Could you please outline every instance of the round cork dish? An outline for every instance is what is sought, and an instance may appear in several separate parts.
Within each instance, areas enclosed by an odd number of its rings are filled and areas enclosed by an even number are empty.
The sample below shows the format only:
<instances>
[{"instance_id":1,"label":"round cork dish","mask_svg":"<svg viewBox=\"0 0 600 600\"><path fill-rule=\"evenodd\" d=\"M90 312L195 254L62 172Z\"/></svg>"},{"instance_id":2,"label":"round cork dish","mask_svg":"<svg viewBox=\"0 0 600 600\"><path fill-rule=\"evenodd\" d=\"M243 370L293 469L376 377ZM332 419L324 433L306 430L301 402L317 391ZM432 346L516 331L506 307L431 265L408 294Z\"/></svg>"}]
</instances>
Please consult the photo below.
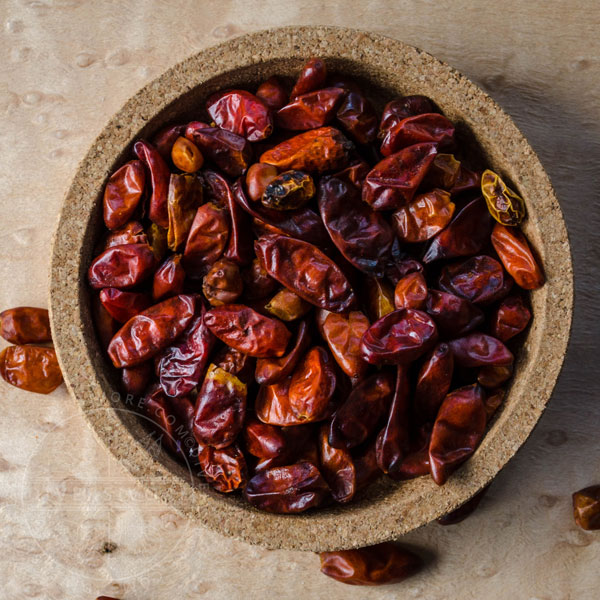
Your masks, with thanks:
<instances>
[{"instance_id":1,"label":"round cork dish","mask_svg":"<svg viewBox=\"0 0 600 600\"><path fill-rule=\"evenodd\" d=\"M331 27L296 27L270 30L240 37L203 51L174 66L131 98L108 123L80 164L65 199L55 235L50 272L50 305L52 332L66 384L98 438L144 487L183 515L221 533L268 547L319 551L362 546L393 539L455 509L488 483L517 451L530 434L548 402L563 362L571 325L573 290L571 255L565 225L556 196L540 161L510 117L487 95L463 75L423 51L377 34ZM398 484L383 476L355 502L293 516L261 513L239 497L218 494L164 452L158 452L148 442L149 433L124 397L119 396L114 374L97 341L92 322L86 272L102 228L102 190L109 175L130 157L131 144L138 138L147 138L168 122L184 122L198 116L205 98L217 89L237 87L253 88L273 74L295 75L309 56L324 57L330 71L356 78L379 108L395 95L422 94L429 96L456 125L460 143L468 146L472 158L505 175L527 201L528 216L523 228L542 259L548 282L531 296L534 318L516 365L516 372L503 406L475 455L440 488L427 476Z\"/></svg>"}]
</instances>

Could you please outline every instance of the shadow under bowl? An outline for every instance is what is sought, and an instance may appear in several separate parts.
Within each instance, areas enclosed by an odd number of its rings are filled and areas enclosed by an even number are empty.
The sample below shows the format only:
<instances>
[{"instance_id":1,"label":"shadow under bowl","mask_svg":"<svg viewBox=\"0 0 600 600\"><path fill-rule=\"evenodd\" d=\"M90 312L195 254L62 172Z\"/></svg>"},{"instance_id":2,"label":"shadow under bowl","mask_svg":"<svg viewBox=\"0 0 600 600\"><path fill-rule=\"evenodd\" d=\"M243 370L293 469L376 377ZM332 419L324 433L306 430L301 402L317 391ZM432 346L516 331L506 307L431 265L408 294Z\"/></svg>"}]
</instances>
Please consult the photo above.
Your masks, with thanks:
<instances>
[{"instance_id":1,"label":"shadow under bowl","mask_svg":"<svg viewBox=\"0 0 600 600\"><path fill-rule=\"evenodd\" d=\"M50 307L53 338L67 387L80 406L95 434L140 483L180 513L221 533L268 547L320 551L362 546L389 540L427 523L458 507L492 480L530 435L551 396L566 351L572 315L573 281L570 249L562 214L550 181L534 151L506 113L475 84L431 55L392 39L361 31L329 27L299 27L270 30L244 36L202 51L173 67L134 95L104 128L80 164L65 199L54 238L50 275ZM386 477L370 487L357 502L293 516L261 513L239 497L218 494L165 453L152 453L148 434L139 417L121 396L93 328L86 274L102 225L102 190L109 175L130 157L132 141L150 136L168 122L185 122L199 116L205 97L221 88L253 87L273 74L295 76L307 58L316 55L325 59L330 71L357 78L381 108L383 101L405 94L423 94L430 97L457 126L458 134L474 156L512 181L526 200L529 214L523 228L541 257L548 283L531 295L534 318L518 358L514 377L503 407L474 456L440 488L428 476L397 484Z\"/></svg>"}]
</instances>

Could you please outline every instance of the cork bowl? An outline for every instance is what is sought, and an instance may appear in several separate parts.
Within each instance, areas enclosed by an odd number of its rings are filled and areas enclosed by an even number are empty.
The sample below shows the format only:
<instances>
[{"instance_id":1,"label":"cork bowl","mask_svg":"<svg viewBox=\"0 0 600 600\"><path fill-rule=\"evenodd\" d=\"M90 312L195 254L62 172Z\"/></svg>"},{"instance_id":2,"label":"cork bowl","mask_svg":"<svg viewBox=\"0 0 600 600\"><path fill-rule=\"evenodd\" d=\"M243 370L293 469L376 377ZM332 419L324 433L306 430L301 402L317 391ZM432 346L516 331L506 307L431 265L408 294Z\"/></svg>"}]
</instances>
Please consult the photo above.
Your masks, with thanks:
<instances>
[{"instance_id":1,"label":"cork bowl","mask_svg":"<svg viewBox=\"0 0 600 600\"><path fill-rule=\"evenodd\" d=\"M479 88L455 70L426 53L395 40L366 32L328 27L297 27L271 30L240 37L201 52L168 70L129 100L102 131L79 166L62 208L52 251L50 286L52 331L66 383L98 438L141 484L183 515L219 532L271 548L289 548L316 551L355 547L389 540L425 524L462 504L491 480L527 439L547 404L560 371L568 341L572 311L572 264L567 234L561 211L548 177L531 147L506 113ZM149 137L165 123L182 121L197 116L206 96L219 88L253 86L273 74L295 75L305 60L314 54L325 58L331 71L356 77L379 105L394 96L413 93L429 95L455 124L462 143L471 146L472 154L507 176L527 201L529 216L523 228L542 258L548 283L532 295L534 319L517 361L516 372L504 405L475 455L440 488L428 476L399 484L384 477L354 503L293 516L260 513L238 497L219 495L166 454L152 451L148 444L148 431L118 392L114 376L97 342L90 316L90 298L85 275L102 225L101 202L103 186L110 173L127 160L133 140Z\"/></svg>"}]
</instances>

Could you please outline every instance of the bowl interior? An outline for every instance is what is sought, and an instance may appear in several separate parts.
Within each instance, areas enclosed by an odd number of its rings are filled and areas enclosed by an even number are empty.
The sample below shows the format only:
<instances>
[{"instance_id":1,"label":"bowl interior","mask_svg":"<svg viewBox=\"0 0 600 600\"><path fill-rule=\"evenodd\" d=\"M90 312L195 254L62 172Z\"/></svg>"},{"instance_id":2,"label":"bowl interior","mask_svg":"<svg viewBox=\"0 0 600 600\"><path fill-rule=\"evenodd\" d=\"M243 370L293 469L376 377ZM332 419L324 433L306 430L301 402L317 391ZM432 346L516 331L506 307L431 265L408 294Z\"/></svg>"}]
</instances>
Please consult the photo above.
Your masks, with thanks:
<instances>
[{"instance_id":1,"label":"bowl interior","mask_svg":"<svg viewBox=\"0 0 600 600\"><path fill-rule=\"evenodd\" d=\"M549 398L561 365L569 333L572 298L572 275L569 247L561 212L547 177L535 154L506 114L471 82L431 56L393 40L356 31L333 28L283 29L246 36L202 52L174 67L138 93L116 114L84 158L68 193L55 235L51 272L51 317L54 337L66 382L96 434L142 484L181 512L221 532L268 546L318 550L365 545L391 538L426 523L461 504L491 480L529 435ZM150 138L162 125L202 118L204 101L211 92L236 86L251 90L271 75L295 76L306 59L315 53L325 58L330 71L356 78L378 108L395 96L418 93L428 95L456 125L458 137L472 166L488 165L504 174L526 199L529 216L523 229L537 250L546 269L548 284L531 295L534 319L517 360L515 376L504 403L476 454L441 489L426 477L399 484L383 477L347 507L338 506L297 516L279 516L258 512L238 497L219 495L196 477L191 466L183 466L158 448L135 412L135 399L119 395L115 374L101 350L92 323L86 272L102 229L102 189L108 175L131 157L131 143L140 138Z\"/></svg>"}]
</instances>

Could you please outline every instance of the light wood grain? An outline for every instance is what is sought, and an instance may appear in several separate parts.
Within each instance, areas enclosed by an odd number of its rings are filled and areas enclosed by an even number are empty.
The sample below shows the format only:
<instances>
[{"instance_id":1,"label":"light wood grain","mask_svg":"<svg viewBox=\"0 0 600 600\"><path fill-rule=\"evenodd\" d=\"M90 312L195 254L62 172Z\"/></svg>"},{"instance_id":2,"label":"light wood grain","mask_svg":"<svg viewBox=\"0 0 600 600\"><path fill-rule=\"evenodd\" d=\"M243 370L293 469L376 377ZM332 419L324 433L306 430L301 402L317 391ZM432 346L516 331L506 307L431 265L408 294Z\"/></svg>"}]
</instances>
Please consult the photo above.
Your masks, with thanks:
<instances>
[{"instance_id":1,"label":"light wood grain","mask_svg":"<svg viewBox=\"0 0 600 600\"><path fill-rule=\"evenodd\" d=\"M85 2L81 0L6 0L0 4L0 192L0 308L25 304L45 306L49 247L56 216L76 164L111 114L137 89L187 55L223 39L270 26L297 24L329 24L367 28L421 47L454 66L481 85L514 117L549 171L565 214L575 259L576 309L572 340L563 373L547 411L528 443L497 479L477 513L461 525L445 528L432 524L403 539L437 557L422 574L398 586L367 590L347 587L319 575L317 556L298 552L268 551L225 538L182 520L156 500L144 496L128 474L98 445L63 388L49 397L33 396L1 385L0 486L0 579L5 598L89 599L103 593L128 600L186 598L351 598L487 599L588 600L598 598L600 535L578 531L571 519L570 492L600 480L600 457L598 372L600 303L600 174L600 9L594 0L575 2L510 0L500 3L456 1L351 1L245 2L227 0L195 2Z\"/></svg>"}]
</instances>

